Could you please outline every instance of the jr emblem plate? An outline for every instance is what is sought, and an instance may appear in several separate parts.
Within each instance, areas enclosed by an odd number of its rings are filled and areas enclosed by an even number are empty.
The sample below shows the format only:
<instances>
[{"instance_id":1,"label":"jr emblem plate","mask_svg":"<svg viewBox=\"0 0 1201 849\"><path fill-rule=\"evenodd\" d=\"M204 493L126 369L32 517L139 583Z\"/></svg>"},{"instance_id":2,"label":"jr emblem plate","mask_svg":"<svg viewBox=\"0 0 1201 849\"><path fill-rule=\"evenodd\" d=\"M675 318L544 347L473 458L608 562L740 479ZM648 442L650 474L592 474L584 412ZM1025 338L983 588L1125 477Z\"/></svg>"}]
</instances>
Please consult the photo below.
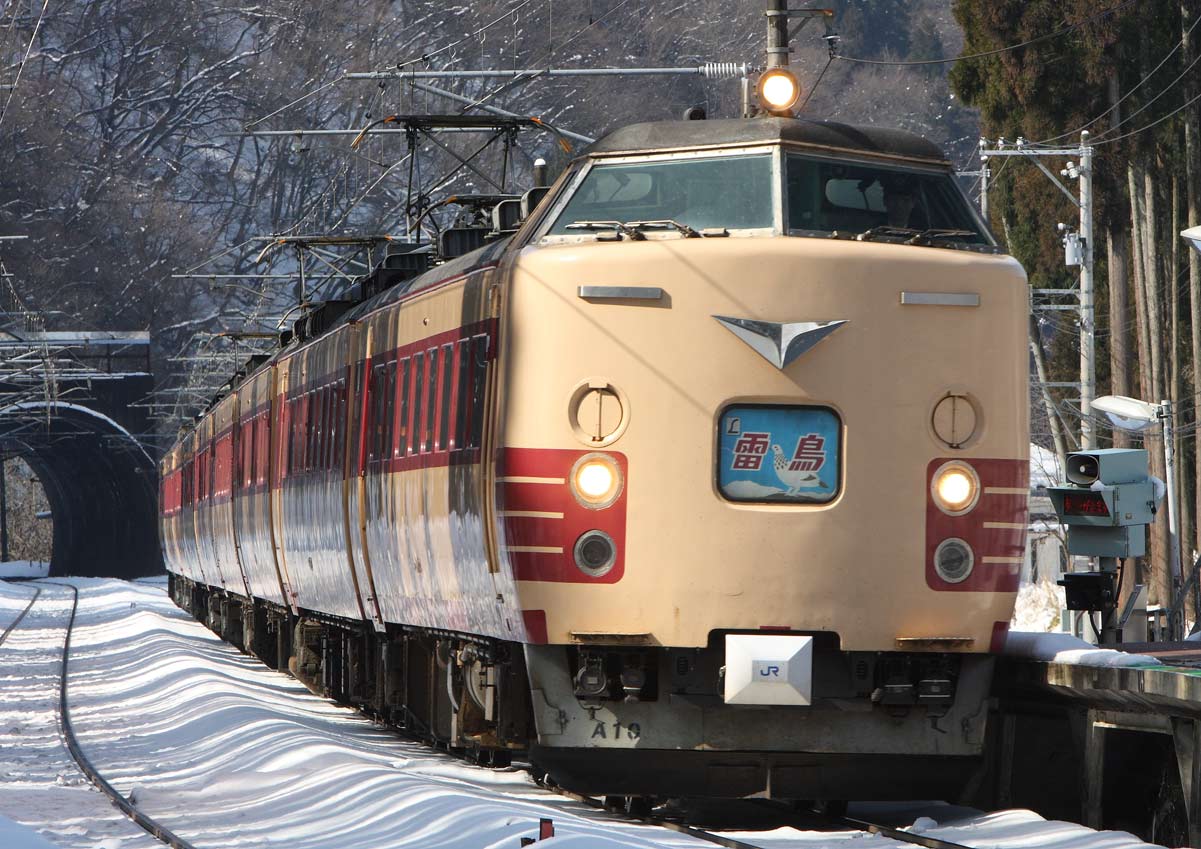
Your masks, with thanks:
<instances>
[{"instance_id":1,"label":"jr emblem plate","mask_svg":"<svg viewBox=\"0 0 1201 849\"><path fill-rule=\"evenodd\" d=\"M718 483L723 496L732 501L751 502L823 503L833 500L840 488L840 447L841 421L829 408L739 405L725 409L719 423Z\"/></svg>"}]
</instances>

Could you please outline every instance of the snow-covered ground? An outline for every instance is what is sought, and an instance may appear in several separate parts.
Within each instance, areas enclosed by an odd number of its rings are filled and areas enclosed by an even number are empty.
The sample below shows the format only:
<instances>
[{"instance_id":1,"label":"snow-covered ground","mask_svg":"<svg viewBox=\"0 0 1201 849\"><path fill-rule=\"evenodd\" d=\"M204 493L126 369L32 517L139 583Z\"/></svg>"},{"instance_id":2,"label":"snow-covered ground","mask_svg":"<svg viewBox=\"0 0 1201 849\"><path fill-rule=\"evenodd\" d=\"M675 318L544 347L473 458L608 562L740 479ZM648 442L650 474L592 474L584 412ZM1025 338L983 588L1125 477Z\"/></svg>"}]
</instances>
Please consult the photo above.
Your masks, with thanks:
<instances>
[{"instance_id":1,"label":"snow-covered ground","mask_svg":"<svg viewBox=\"0 0 1201 849\"><path fill-rule=\"evenodd\" d=\"M0 578L45 578L49 572L49 563L45 561L0 561Z\"/></svg>"},{"instance_id":2,"label":"snow-covered ground","mask_svg":"<svg viewBox=\"0 0 1201 849\"><path fill-rule=\"evenodd\" d=\"M386 849L390 847L515 849L521 837L535 835L539 818L553 817L558 836L541 844L550 849L697 847L712 845L652 826L626 823L536 787L520 770L492 771L472 767L381 730L356 714L314 696L290 678L271 671L225 644L173 606L159 584L80 579L81 603L73 643L71 687L72 718L82 746L105 776L143 811L203 849L278 846L293 849ZM59 741L53 692L70 593L46 584L42 598L0 651L0 848L45 849L43 838L64 849L136 849L160 845L125 820L79 775ZM1045 821L1026 810L982 814L948 806L922 808L912 830L979 848L1123 849L1145 845L1128 835ZM859 832L806 832L784 828L729 835L769 849L840 847L852 840L856 849L881 849L898 843ZM0 619L15 617L32 591L31 585L0 585Z\"/></svg>"}]
</instances>

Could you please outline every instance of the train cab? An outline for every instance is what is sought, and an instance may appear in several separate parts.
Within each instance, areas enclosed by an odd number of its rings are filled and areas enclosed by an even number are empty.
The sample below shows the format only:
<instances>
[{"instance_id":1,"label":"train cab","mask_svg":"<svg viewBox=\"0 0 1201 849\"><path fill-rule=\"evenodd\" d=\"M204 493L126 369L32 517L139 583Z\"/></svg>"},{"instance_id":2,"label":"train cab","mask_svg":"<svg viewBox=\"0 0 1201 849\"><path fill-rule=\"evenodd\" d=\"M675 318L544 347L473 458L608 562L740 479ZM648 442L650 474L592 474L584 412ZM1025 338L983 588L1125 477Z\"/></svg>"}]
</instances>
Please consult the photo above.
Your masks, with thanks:
<instances>
[{"instance_id":1,"label":"train cab","mask_svg":"<svg viewBox=\"0 0 1201 849\"><path fill-rule=\"evenodd\" d=\"M681 793L835 798L852 778L834 765L857 757L878 764L882 783L904 770L914 792L936 791L981 753L990 659L1008 628L1024 546L1028 452L1025 273L999 250L936 145L903 132L779 118L635 125L610 134L579 157L516 240L505 286L497 509L502 554L516 580L528 634L526 653L539 739L532 755L560 781L583 791L653 794L672 784Z\"/></svg>"}]
</instances>

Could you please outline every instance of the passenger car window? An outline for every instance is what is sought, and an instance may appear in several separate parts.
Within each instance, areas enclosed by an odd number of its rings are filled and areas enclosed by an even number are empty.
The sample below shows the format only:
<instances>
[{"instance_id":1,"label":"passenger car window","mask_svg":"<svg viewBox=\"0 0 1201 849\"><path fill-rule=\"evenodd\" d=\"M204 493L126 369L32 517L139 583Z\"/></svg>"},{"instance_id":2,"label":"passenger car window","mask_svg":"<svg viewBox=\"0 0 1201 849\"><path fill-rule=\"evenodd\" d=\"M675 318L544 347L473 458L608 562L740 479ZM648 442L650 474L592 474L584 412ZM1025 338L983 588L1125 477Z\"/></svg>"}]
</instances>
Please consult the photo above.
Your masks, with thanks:
<instances>
[{"instance_id":1,"label":"passenger car window","mask_svg":"<svg viewBox=\"0 0 1201 849\"><path fill-rule=\"evenodd\" d=\"M764 154L594 165L580 184L549 233L559 235L586 232L568 228L571 223L585 221L617 221L622 222L672 220L696 229L723 228L730 230L771 228L773 224L773 202L771 156Z\"/></svg>"}]
</instances>

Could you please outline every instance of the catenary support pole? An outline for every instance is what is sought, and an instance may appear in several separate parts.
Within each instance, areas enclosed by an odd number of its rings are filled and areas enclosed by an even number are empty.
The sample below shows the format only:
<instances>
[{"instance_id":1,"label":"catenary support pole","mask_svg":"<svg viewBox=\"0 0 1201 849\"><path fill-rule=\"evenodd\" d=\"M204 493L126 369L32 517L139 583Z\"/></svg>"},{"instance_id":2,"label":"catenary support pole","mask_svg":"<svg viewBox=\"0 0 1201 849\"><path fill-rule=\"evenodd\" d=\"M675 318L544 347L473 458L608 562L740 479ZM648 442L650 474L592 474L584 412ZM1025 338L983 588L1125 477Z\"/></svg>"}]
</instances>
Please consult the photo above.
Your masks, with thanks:
<instances>
[{"instance_id":1,"label":"catenary support pole","mask_svg":"<svg viewBox=\"0 0 1201 849\"><path fill-rule=\"evenodd\" d=\"M1164 444L1166 487L1166 497L1168 506L1169 538L1169 563L1174 595L1179 592L1182 582L1178 521L1178 508L1175 490L1175 456L1174 429L1172 425L1172 401L1163 399L1158 407L1162 426ZM1183 634L1174 634L1175 639L1183 638Z\"/></svg>"},{"instance_id":2,"label":"catenary support pole","mask_svg":"<svg viewBox=\"0 0 1201 849\"><path fill-rule=\"evenodd\" d=\"M766 13L767 19L767 33L766 64L768 68L783 67L789 65L788 11L787 0L768 0Z\"/></svg>"},{"instance_id":3,"label":"catenary support pole","mask_svg":"<svg viewBox=\"0 0 1201 849\"><path fill-rule=\"evenodd\" d=\"M1095 447L1094 426L1091 419L1091 407L1095 394L1096 373L1095 364L1095 328L1093 201L1092 183L1093 179L1092 150L1089 144L1089 132L1084 130L1081 134L1081 144L1079 170L1079 205L1080 221L1079 230L1082 252L1080 280L1080 322L1081 326L1080 373L1081 390L1080 407L1082 416L1081 425L1081 447L1086 450Z\"/></svg>"}]
</instances>

